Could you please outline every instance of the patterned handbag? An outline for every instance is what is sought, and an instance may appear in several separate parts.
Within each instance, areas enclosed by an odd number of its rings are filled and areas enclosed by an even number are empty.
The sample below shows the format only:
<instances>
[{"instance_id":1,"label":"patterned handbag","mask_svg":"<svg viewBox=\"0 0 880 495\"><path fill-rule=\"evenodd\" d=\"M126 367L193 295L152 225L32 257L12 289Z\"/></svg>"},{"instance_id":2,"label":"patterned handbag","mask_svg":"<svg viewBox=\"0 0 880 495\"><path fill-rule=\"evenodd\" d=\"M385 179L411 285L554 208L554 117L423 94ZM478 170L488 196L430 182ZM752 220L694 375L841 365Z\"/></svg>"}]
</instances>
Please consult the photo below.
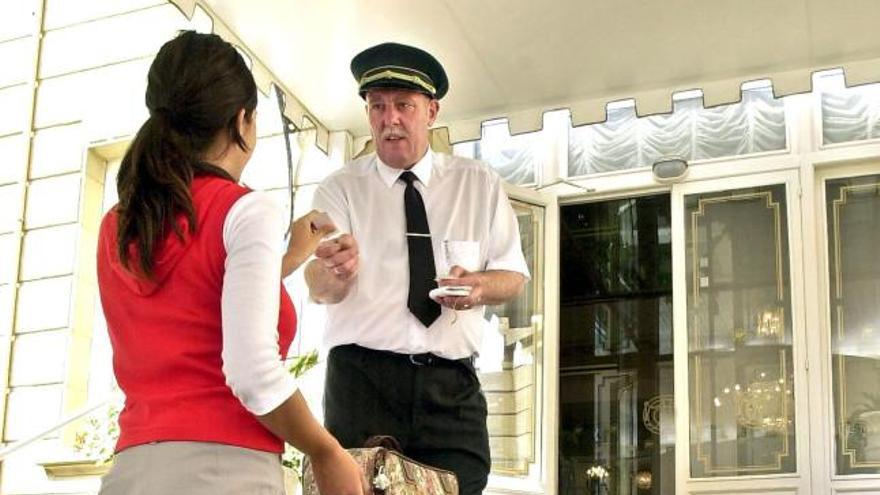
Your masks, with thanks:
<instances>
[{"instance_id":1,"label":"patterned handbag","mask_svg":"<svg viewBox=\"0 0 880 495\"><path fill-rule=\"evenodd\" d=\"M402 455L400 445L394 437L386 436L374 436L367 440L364 448L357 448L348 450L366 475L375 495L458 495L458 484L456 476L453 472L425 465ZM303 495L320 495L309 460L307 457L304 462L303 482Z\"/></svg>"}]
</instances>

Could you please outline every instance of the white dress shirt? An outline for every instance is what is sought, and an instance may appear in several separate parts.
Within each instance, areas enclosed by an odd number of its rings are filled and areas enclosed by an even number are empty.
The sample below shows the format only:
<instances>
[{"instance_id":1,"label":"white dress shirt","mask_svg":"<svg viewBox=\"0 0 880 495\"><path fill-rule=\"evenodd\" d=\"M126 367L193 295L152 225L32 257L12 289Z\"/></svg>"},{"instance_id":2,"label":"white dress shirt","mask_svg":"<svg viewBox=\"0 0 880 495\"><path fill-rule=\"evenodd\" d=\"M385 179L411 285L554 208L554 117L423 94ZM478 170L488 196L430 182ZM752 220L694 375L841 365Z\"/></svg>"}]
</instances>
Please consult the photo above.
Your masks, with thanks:
<instances>
[{"instance_id":1,"label":"white dress shirt","mask_svg":"<svg viewBox=\"0 0 880 495\"><path fill-rule=\"evenodd\" d=\"M427 329L408 310L409 271L404 202L404 183L398 179L403 170L391 168L381 162L374 153L350 163L327 178L315 192L313 208L327 212L341 231L352 234L357 241L360 255L359 272L350 293L339 304L328 305L325 343L328 348L353 343L369 348L408 354L430 352L449 359L468 357L478 352L482 336L484 306L479 306L453 314L453 310L443 307L439 318ZM429 151L411 170L419 179L415 184L423 198L431 234L437 276L448 273L451 261L470 271L507 270L530 276L521 248L517 221L498 174L488 166L477 161Z\"/></svg>"},{"instance_id":2,"label":"white dress shirt","mask_svg":"<svg viewBox=\"0 0 880 495\"><path fill-rule=\"evenodd\" d=\"M238 199L228 212L223 229L223 240L227 253L221 301L222 321L222 368L227 384L246 409L256 415L263 415L275 409L297 390L296 382L281 362L278 338L279 298L283 236L280 206L269 194L254 191Z\"/></svg>"}]
</instances>

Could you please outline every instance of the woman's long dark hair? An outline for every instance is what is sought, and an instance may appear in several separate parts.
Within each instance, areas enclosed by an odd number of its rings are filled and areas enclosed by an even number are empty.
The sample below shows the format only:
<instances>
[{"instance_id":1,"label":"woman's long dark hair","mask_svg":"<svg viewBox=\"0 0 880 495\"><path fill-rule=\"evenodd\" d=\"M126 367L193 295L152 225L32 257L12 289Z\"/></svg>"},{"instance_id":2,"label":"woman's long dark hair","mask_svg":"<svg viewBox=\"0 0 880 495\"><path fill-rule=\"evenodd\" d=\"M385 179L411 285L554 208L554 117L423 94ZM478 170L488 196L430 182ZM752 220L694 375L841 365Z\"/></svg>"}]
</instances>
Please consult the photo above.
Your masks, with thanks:
<instances>
[{"instance_id":1,"label":"woman's long dark hair","mask_svg":"<svg viewBox=\"0 0 880 495\"><path fill-rule=\"evenodd\" d=\"M202 156L222 130L230 140L247 152L248 147L237 128L237 113L244 108L247 118L252 118L257 102L256 86L252 75L241 56L233 46L216 35L186 31L161 47L149 70L146 103L150 116L139 130L123 158L117 180L118 197L118 254L123 267L152 279L154 266L153 251L171 228L182 241L185 235L177 220L181 214L187 219L189 234L195 233L197 227L190 189L193 178L200 174L213 174L232 179L224 170L202 162ZM137 268L132 270L130 256L137 254Z\"/></svg>"}]
</instances>

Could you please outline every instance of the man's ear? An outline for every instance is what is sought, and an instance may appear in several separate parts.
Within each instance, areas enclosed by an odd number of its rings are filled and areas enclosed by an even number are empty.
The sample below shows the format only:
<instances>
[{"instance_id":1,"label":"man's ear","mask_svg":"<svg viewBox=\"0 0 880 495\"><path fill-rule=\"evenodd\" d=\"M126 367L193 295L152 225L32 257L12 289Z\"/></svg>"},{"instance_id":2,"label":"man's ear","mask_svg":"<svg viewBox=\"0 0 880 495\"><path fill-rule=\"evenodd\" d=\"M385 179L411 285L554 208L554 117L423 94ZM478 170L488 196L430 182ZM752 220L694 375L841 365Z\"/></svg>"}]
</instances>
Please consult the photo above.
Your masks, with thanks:
<instances>
[{"instance_id":1,"label":"man's ear","mask_svg":"<svg viewBox=\"0 0 880 495\"><path fill-rule=\"evenodd\" d=\"M439 101L436 99L430 99L428 107L428 125L429 127L433 125L439 112Z\"/></svg>"}]
</instances>

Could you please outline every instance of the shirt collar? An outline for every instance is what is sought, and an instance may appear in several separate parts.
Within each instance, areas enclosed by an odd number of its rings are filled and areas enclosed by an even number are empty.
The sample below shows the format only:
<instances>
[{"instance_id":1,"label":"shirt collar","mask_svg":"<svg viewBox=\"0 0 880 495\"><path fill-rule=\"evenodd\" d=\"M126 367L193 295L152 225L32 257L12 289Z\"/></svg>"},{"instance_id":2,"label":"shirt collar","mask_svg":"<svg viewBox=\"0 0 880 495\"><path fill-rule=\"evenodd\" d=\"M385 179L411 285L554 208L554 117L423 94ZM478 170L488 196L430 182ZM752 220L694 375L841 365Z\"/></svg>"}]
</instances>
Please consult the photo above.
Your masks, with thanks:
<instances>
[{"instance_id":1,"label":"shirt collar","mask_svg":"<svg viewBox=\"0 0 880 495\"><path fill-rule=\"evenodd\" d=\"M431 177L434 163L433 152L429 146L427 151L424 155L409 171L413 172L422 184L427 187ZM398 169L390 167L382 162L377 154L375 160L377 169L381 179L389 189L398 179L405 170Z\"/></svg>"}]
</instances>

